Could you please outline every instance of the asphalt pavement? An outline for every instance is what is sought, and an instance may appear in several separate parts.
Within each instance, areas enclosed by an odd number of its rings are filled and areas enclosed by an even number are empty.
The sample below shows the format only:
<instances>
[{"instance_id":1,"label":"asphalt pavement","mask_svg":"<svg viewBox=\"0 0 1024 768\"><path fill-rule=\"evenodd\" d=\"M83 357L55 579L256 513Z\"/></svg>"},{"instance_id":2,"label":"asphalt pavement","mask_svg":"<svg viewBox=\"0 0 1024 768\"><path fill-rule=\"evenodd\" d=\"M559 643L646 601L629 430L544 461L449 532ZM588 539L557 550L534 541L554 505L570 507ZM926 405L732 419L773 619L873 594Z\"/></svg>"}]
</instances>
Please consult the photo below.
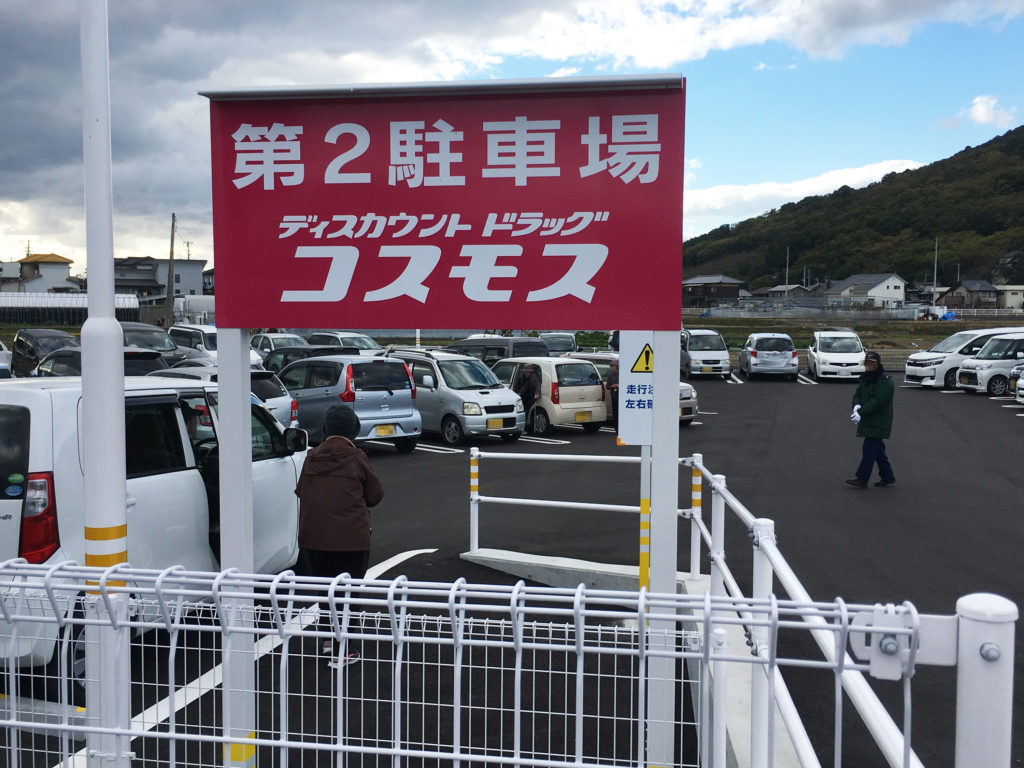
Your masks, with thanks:
<instances>
[{"instance_id":1,"label":"asphalt pavement","mask_svg":"<svg viewBox=\"0 0 1024 768\"><path fill-rule=\"evenodd\" d=\"M895 423L887 448L898 480L893 487L858 489L844 484L859 462L860 441L848 419L854 383L762 380L732 384L719 379L695 380L702 412L694 426L680 429L680 455L702 453L706 467L726 476L729 489L757 516L773 518L781 550L813 599L868 603L912 602L921 613L953 614L957 598L973 592L994 592L1022 604L1019 571L1024 503L1024 412L1007 399L902 387L902 374L896 371ZM469 446L452 453L429 451L441 443L427 435L414 455L399 455L388 447L370 446L370 458L385 487L385 501L374 512L372 563L412 550L435 547L437 552L411 557L382 575L429 581L514 582L512 577L458 559L469 543ZM636 505L640 486L635 465L558 463L556 454L639 454L639 449L618 447L610 429L593 435L567 429L553 434L550 442L479 440L472 443L487 452L530 453L540 461L482 460L479 487L482 494ZM628 564L637 563L636 519L630 515L485 505L481 513L481 546ZM955 683L952 669L921 669L914 680L913 719L915 749L929 767L952 765ZM807 722L818 744L831 744L832 685L813 684L796 672L788 674L798 700L822 718ZM727 561L743 587L749 589L750 545L740 524L727 524ZM856 749L856 727L848 717L850 731L845 736L849 765L877 765L878 753ZM1019 638L1016 651L1015 722L1021 734L1024 666ZM687 568L688 529L680 526L680 566ZM689 483L684 471L680 484L680 507L689 507ZM900 722L900 699L884 690L881 694Z\"/></svg>"}]
</instances>

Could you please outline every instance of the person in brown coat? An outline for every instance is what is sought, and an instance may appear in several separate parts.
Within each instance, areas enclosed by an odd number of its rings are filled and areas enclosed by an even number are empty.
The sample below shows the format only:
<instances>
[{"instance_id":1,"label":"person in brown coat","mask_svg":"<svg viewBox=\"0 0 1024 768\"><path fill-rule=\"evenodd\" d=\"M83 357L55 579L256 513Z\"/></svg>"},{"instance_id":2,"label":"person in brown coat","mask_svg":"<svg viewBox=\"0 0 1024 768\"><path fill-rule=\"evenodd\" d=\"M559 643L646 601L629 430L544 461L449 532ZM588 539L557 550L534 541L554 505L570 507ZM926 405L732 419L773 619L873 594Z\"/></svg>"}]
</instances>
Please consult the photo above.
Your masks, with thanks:
<instances>
[{"instance_id":1,"label":"person in brown coat","mask_svg":"<svg viewBox=\"0 0 1024 768\"><path fill-rule=\"evenodd\" d=\"M336 403L327 410L324 428L325 440L307 454L295 492L300 501L299 530L298 536L299 544L308 554L313 576L333 577L347 572L354 578L364 579L369 562L371 533L369 508L378 504L383 498L383 489L365 454L353 441L361 429L358 417L350 407Z\"/></svg>"}]
</instances>

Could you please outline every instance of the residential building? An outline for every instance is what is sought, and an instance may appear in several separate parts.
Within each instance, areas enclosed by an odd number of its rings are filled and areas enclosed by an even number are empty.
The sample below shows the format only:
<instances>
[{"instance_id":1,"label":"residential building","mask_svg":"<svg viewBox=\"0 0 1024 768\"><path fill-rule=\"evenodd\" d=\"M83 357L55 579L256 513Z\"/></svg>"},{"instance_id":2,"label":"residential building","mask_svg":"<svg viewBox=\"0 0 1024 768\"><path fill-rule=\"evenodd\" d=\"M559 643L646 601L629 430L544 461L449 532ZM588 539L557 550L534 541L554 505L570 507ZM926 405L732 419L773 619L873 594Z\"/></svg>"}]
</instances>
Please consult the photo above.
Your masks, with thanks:
<instances>
[{"instance_id":1,"label":"residential building","mask_svg":"<svg viewBox=\"0 0 1024 768\"><path fill-rule=\"evenodd\" d=\"M957 285L945 292L938 300L937 304L951 308L960 308L981 309L986 308L995 309L998 304L998 289L987 280L981 280L966 279L960 281Z\"/></svg>"},{"instance_id":2,"label":"residential building","mask_svg":"<svg viewBox=\"0 0 1024 768\"><path fill-rule=\"evenodd\" d=\"M145 305L157 304L166 299L167 293L167 282L170 260L147 257L114 258L115 291L122 293L133 293L139 297L140 304ZM204 295L204 278L203 273L206 262L198 259L174 259L174 282L173 295L178 296Z\"/></svg>"},{"instance_id":3,"label":"residential building","mask_svg":"<svg viewBox=\"0 0 1024 768\"><path fill-rule=\"evenodd\" d=\"M809 290L800 284L781 284L770 288L767 292L768 299L790 299L798 297L805 297L809 295Z\"/></svg>"},{"instance_id":4,"label":"residential building","mask_svg":"<svg viewBox=\"0 0 1024 768\"><path fill-rule=\"evenodd\" d=\"M997 307L1001 308L1016 309L1024 309L1024 285L1000 285L996 287L998 292L997 301Z\"/></svg>"},{"instance_id":5,"label":"residential building","mask_svg":"<svg viewBox=\"0 0 1024 768\"><path fill-rule=\"evenodd\" d=\"M902 307L905 301L905 288L907 281L894 273L878 273L874 274L857 274L833 283L825 292L829 304L867 304L884 308L895 308Z\"/></svg>"},{"instance_id":6,"label":"residential building","mask_svg":"<svg viewBox=\"0 0 1024 768\"><path fill-rule=\"evenodd\" d=\"M697 276L682 280L682 307L702 307L713 306L722 301L734 301L738 298L740 288L744 285L744 281L720 274Z\"/></svg>"},{"instance_id":7,"label":"residential building","mask_svg":"<svg viewBox=\"0 0 1024 768\"><path fill-rule=\"evenodd\" d=\"M214 295L215 291L214 268L205 269L202 274L203 280L203 295Z\"/></svg>"},{"instance_id":8,"label":"residential building","mask_svg":"<svg viewBox=\"0 0 1024 768\"><path fill-rule=\"evenodd\" d=\"M80 286L70 279L70 266L73 260L51 253L49 254L29 254L16 262L6 262L0 265L0 290L10 292L29 293L80 292Z\"/></svg>"}]
</instances>

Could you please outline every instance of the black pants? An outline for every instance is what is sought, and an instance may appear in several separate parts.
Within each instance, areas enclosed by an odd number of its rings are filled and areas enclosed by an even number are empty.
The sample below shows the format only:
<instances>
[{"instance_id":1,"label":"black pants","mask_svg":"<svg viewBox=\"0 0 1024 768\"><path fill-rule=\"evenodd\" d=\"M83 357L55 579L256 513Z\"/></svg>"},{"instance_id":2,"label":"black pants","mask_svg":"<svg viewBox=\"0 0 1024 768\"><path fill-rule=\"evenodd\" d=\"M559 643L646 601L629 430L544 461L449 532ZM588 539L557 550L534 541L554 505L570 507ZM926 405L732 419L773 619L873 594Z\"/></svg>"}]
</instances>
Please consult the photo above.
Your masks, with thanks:
<instances>
[{"instance_id":1,"label":"black pants","mask_svg":"<svg viewBox=\"0 0 1024 768\"><path fill-rule=\"evenodd\" d=\"M857 477L865 481L870 479L875 464L877 463L881 482L893 482L895 479L892 467L887 456L883 440L879 438L864 437L862 449L862 459L856 473Z\"/></svg>"},{"instance_id":2,"label":"black pants","mask_svg":"<svg viewBox=\"0 0 1024 768\"><path fill-rule=\"evenodd\" d=\"M348 573L354 578L360 579L364 578L368 567L370 551L335 551L307 549L310 565L311 575L321 577L333 578L343 573Z\"/></svg>"}]
</instances>

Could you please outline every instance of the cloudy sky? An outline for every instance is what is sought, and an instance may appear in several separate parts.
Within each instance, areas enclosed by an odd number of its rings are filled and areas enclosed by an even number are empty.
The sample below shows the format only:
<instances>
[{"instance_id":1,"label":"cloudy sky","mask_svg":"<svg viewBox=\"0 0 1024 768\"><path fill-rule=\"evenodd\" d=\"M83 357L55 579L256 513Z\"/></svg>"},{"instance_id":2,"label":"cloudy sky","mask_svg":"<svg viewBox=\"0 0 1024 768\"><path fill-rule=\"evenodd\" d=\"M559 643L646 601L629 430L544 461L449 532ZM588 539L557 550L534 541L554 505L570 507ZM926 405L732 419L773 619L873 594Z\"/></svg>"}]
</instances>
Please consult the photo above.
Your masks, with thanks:
<instances>
[{"instance_id":1,"label":"cloudy sky","mask_svg":"<svg viewBox=\"0 0 1024 768\"><path fill-rule=\"evenodd\" d=\"M687 79L684 233L687 238L811 195L871 183L886 174L938 160L1018 126L1024 118L1024 0L501 0L300 0L290 3L255 0L115 0L109 11L115 256L168 256L171 212L177 215L176 257L193 256L213 264L210 192L208 102L198 91L244 87L662 73L682 73ZM0 22L0 261L18 260L27 252L54 252L74 259L73 274L86 268L83 196L79 8L77 0L1 0Z\"/></svg>"}]
</instances>

